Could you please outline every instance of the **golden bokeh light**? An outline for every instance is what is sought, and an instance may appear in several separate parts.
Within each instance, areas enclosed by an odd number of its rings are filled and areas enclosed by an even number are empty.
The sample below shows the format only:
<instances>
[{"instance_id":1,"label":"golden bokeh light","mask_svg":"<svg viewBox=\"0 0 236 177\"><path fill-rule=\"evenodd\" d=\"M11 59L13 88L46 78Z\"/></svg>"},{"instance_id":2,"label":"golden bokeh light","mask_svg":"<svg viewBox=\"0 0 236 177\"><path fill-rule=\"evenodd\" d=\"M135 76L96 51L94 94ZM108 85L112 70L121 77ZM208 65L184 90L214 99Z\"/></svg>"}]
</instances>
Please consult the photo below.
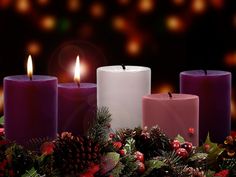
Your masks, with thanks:
<instances>
[{"instance_id":1,"label":"golden bokeh light","mask_svg":"<svg viewBox=\"0 0 236 177\"><path fill-rule=\"evenodd\" d=\"M176 32L180 32L184 30L184 24L181 18L177 16L173 15L172 16L168 16L166 19L166 26L169 31Z\"/></svg>"},{"instance_id":2,"label":"golden bokeh light","mask_svg":"<svg viewBox=\"0 0 236 177\"><path fill-rule=\"evenodd\" d=\"M29 53L33 55L37 55L41 52L41 48L42 48L40 43L36 41L32 41L28 43L27 46L27 53Z\"/></svg>"},{"instance_id":3,"label":"golden bokeh light","mask_svg":"<svg viewBox=\"0 0 236 177\"><path fill-rule=\"evenodd\" d=\"M40 21L39 26L40 24L41 29L48 31L50 31L54 29L56 25L56 18L54 16L50 15L45 15L47 16L43 16Z\"/></svg>"},{"instance_id":4,"label":"golden bokeh light","mask_svg":"<svg viewBox=\"0 0 236 177\"><path fill-rule=\"evenodd\" d=\"M150 12L154 9L155 5L154 4L154 0L139 0L138 4L138 8L140 12L145 12L143 13Z\"/></svg>"},{"instance_id":5,"label":"golden bokeh light","mask_svg":"<svg viewBox=\"0 0 236 177\"><path fill-rule=\"evenodd\" d=\"M114 29L121 31L125 30L125 29L127 25L126 20L125 21L124 17L118 16L116 17L114 17L112 21L112 25Z\"/></svg>"},{"instance_id":6,"label":"golden bokeh light","mask_svg":"<svg viewBox=\"0 0 236 177\"><path fill-rule=\"evenodd\" d=\"M75 12L79 10L81 6L81 4L80 0L67 0L67 9L72 12Z\"/></svg>"},{"instance_id":7,"label":"golden bokeh light","mask_svg":"<svg viewBox=\"0 0 236 177\"><path fill-rule=\"evenodd\" d=\"M15 5L16 10L19 14L20 13L24 14L30 12L31 8L31 4L30 0L16 0Z\"/></svg>"},{"instance_id":8,"label":"golden bokeh light","mask_svg":"<svg viewBox=\"0 0 236 177\"><path fill-rule=\"evenodd\" d=\"M205 0L192 0L192 3L191 8L193 12L199 14L204 13L207 7L207 3L206 5L207 1Z\"/></svg>"},{"instance_id":9,"label":"golden bokeh light","mask_svg":"<svg viewBox=\"0 0 236 177\"><path fill-rule=\"evenodd\" d=\"M174 91L174 89L172 85L168 83L165 83L161 84L161 85L157 87L158 88L154 90L154 93L166 93L170 92L173 93Z\"/></svg>"},{"instance_id":10,"label":"golden bokeh light","mask_svg":"<svg viewBox=\"0 0 236 177\"><path fill-rule=\"evenodd\" d=\"M141 44L139 40L135 39L132 39L128 41L126 47L126 49L128 53L129 54L133 56L135 56L139 54L141 50Z\"/></svg>"},{"instance_id":11,"label":"golden bokeh light","mask_svg":"<svg viewBox=\"0 0 236 177\"><path fill-rule=\"evenodd\" d=\"M104 8L103 4L96 2L97 3L93 3L90 8L90 12L91 16L96 17L94 18L98 18L103 17L103 16L105 12L105 6Z\"/></svg>"}]
</instances>

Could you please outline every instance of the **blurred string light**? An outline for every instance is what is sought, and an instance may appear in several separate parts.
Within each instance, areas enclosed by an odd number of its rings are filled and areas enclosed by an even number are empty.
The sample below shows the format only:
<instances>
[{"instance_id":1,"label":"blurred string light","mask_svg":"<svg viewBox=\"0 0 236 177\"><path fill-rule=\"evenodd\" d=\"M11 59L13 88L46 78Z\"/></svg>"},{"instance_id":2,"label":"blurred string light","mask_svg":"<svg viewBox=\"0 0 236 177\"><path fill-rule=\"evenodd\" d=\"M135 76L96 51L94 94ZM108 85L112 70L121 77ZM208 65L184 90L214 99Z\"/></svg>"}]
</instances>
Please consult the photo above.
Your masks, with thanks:
<instances>
[{"instance_id":1,"label":"blurred string light","mask_svg":"<svg viewBox=\"0 0 236 177\"><path fill-rule=\"evenodd\" d=\"M197 14L201 14L205 12L207 7L207 3L206 5L207 1L205 0L192 0L191 8L192 12Z\"/></svg>"},{"instance_id":2,"label":"blurred string light","mask_svg":"<svg viewBox=\"0 0 236 177\"><path fill-rule=\"evenodd\" d=\"M157 87L154 91L154 93L166 93L170 92L173 93L174 91L174 89L172 85L168 83L163 83Z\"/></svg>"},{"instance_id":3,"label":"blurred string light","mask_svg":"<svg viewBox=\"0 0 236 177\"><path fill-rule=\"evenodd\" d=\"M112 25L114 29L120 31L124 31L126 28L128 24L127 23L124 17L121 16L117 16L113 18L112 21Z\"/></svg>"},{"instance_id":4,"label":"blurred string light","mask_svg":"<svg viewBox=\"0 0 236 177\"><path fill-rule=\"evenodd\" d=\"M178 16L174 15L170 15L172 16L168 16L166 19L166 26L169 31L176 32L180 32L184 31L184 23L182 19Z\"/></svg>"},{"instance_id":5,"label":"blurred string light","mask_svg":"<svg viewBox=\"0 0 236 177\"><path fill-rule=\"evenodd\" d=\"M31 1L29 0L16 0L15 4L15 8L18 13L20 13L25 14L30 12L31 10Z\"/></svg>"},{"instance_id":6,"label":"blurred string light","mask_svg":"<svg viewBox=\"0 0 236 177\"><path fill-rule=\"evenodd\" d=\"M40 54L42 48L40 43L36 41L30 41L27 45L27 53L29 53L35 56Z\"/></svg>"},{"instance_id":7,"label":"blurred string light","mask_svg":"<svg viewBox=\"0 0 236 177\"><path fill-rule=\"evenodd\" d=\"M154 8L155 7L154 0L139 0L138 3L138 9L139 11L144 13L151 12Z\"/></svg>"},{"instance_id":8,"label":"blurred string light","mask_svg":"<svg viewBox=\"0 0 236 177\"><path fill-rule=\"evenodd\" d=\"M90 6L90 12L91 16L93 16L95 18L100 18L104 16L105 12L105 8L103 4L98 2L94 3Z\"/></svg>"},{"instance_id":9,"label":"blurred string light","mask_svg":"<svg viewBox=\"0 0 236 177\"><path fill-rule=\"evenodd\" d=\"M50 1L48 0L37 0L37 2L40 6L44 6L48 5Z\"/></svg>"},{"instance_id":10,"label":"blurred string light","mask_svg":"<svg viewBox=\"0 0 236 177\"><path fill-rule=\"evenodd\" d=\"M231 66L236 66L236 51L232 51L234 52L230 52L225 55L224 59L224 63L228 66L233 67Z\"/></svg>"},{"instance_id":11,"label":"blurred string light","mask_svg":"<svg viewBox=\"0 0 236 177\"><path fill-rule=\"evenodd\" d=\"M71 12L77 12L81 7L81 1L79 0L67 0L67 9Z\"/></svg>"},{"instance_id":12,"label":"blurred string light","mask_svg":"<svg viewBox=\"0 0 236 177\"><path fill-rule=\"evenodd\" d=\"M176 5L183 5L185 2L185 0L172 0L172 2Z\"/></svg>"},{"instance_id":13,"label":"blurred string light","mask_svg":"<svg viewBox=\"0 0 236 177\"><path fill-rule=\"evenodd\" d=\"M0 0L0 8L2 9L7 8L11 5L12 1L13 0Z\"/></svg>"},{"instance_id":14,"label":"blurred string light","mask_svg":"<svg viewBox=\"0 0 236 177\"><path fill-rule=\"evenodd\" d=\"M49 31L53 30L56 26L57 20L56 22L56 17L51 15L46 15L42 17L41 18L39 21L39 26L42 30Z\"/></svg>"},{"instance_id":15,"label":"blurred string light","mask_svg":"<svg viewBox=\"0 0 236 177\"><path fill-rule=\"evenodd\" d=\"M129 39L126 45L126 50L129 55L134 56L138 55L141 51L141 42L140 40L136 38L131 38L133 39Z\"/></svg>"}]
</instances>

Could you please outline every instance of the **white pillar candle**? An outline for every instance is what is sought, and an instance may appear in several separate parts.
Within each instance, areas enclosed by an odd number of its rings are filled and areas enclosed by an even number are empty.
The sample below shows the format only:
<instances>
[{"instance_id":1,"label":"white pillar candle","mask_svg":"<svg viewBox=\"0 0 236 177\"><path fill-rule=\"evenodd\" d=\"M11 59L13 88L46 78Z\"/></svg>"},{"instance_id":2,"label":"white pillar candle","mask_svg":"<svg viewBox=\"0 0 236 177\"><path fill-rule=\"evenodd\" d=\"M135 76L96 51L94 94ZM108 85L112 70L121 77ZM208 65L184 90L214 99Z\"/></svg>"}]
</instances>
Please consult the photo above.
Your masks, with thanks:
<instances>
[{"instance_id":1,"label":"white pillar candle","mask_svg":"<svg viewBox=\"0 0 236 177\"><path fill-rule=\"evenodd\" d=\"M114 66L109 66L101 67L97 69L97 101L98 107L104 106L109 108L109 110L112 115L112 119L111 126L113 129L124 128L133 128L141 125L142 121L142 96L150 94L151 90L151 69L147 67L135 66L121 66L118 65Z\"/></svg>"}]
</instances>

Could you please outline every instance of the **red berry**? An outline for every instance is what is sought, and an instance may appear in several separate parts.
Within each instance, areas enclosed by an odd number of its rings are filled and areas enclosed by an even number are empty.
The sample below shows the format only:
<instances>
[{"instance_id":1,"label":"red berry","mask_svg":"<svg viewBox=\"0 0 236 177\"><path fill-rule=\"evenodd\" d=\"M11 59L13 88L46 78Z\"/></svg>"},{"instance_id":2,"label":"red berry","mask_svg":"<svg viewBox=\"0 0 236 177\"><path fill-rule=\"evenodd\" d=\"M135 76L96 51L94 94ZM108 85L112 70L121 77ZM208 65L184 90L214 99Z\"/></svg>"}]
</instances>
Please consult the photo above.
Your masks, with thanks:
<instances>
[{"instance_id":1,"label":"red berry","mask_svg":"<svg viewBox=\"0 0 236 177\"><path fill-rule=\"evenodd\" d=\"M145 166L143 162L138 161L137 163L138 165L138 173L142 174L143 173L145 172Z\"/></svg>"},{"instance_id":2,"label":"red berry","mask_svg":"<svg viewBox=\"0 0 236 177\"><path fill-rule=\"evenodd\" d=\"M110 138L114 138L115 136L115 134L114 133L110 133L109 136Z\"/></svg>"},{"instance_id":3,"label":"red berry","mask_svg":"<svg viewBox=\"0 0 236 177\"><path fill-rule=\"evenodd\" d=\"M189 134L192 135L195 133L195 129L193 128L189 128L188 131Z\"/></svg>"},{"instance_id":4,"label":"red berry","mask_svg":"<svg viewBox=\"0 0 236 177\"><path fill-rule=\"evenodd\" d=\"M184 159L188 157L189 154L186 149L182 148L180 148L176 150L176 154Z\"/></svg>"},{"instance_id":5,"label":"red berry","mask_svg":"<svg viewBox=\"0 0 236 177\"><path fill-rule=\"evenodd\" d=\"M122 147L122 143L120 142L113 142L113 147L117 149L118 150Z\"/></svg>"},{"instance_id":6,"label":"red berry","mask_svg":"<svg viewBox=\"0 0 236 177\"><path fill-rule=\"evenodd\" d=\"M208 153L210 149L210 145L208 144L204 144L204 148L205 152L207 152Z\"/></svg>"},{"instance_id":7,"label":"red berry","mask_svg":"<svg viewBox=\"0 0 236 177\"><path fill-rule=\"evenodd\" d=\"M181 147L182 148L186 149L189 154L192 150L192 146L193 147L192 143L188 142L186 142L182 144Z\"/></svg>"},{"instance_id":8,"label":"red berry","mask_svg":"<svg viewBox=\"0 0 236 177\"><path fill-rule=\"evenodd\" d=\"M173 150L178 150L176 149L180 148L181 145L179 141L178 140L174 140L171 142L171 146Z\"/></svg>"},{"instance_id":9,"label":"red berry","mask_svg":"<svg viewBox=\"0 0 236 177\"><path fill-rule=\"evenodd\" d=\"M134 154L136 160L141 161L139 162L144 162L144 154L138 151L137 150Z\"/></svg>"},{"instance_id":10,"label":"red berry","mask_svg":"<svg viewBox=\"0 0 236 177\"><path fill-rule=\"evenodd\" d=\"M126 150L122 149L120 150L119 151L120 155L123 156L127 153L124 151Z\"/></svg>"}]
</instances>

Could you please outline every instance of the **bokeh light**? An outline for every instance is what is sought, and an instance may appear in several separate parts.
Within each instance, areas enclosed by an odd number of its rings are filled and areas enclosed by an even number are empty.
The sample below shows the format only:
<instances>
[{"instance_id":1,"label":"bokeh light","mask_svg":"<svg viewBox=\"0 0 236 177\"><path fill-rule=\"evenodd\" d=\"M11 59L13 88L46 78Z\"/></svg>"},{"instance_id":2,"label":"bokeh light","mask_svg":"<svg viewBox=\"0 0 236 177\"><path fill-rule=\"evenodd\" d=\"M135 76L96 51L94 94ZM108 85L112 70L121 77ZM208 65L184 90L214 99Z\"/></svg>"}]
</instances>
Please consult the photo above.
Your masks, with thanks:
<instances>
[{"instance_id":1,"label":"bokeh light","mask_svg":"<svg viewBox=\"0 0 236 177\"><path fill-rule=\"evenodd\" d=\"M81 4L80 0L67 0L67 9L72 12L76 12L80 9L81 5Z\"/></svg>"},{"instance_id":2,"label":"bokeh light","mask_svg":"<svg viewBox=\"0 0 236 177\"><path fill-rule=\"evenodd\" d=\"M163 83L158 86L157 87L154 91L154 93L166 93L170 92L173 93L174 91L174 89L172 85L168 83Z\"/></svg>"},{"instance_id":3,"label":"bokeh light","mask_svg":"<svg viewBox=\"0 0 236 177\"><path fill-rule=\"evenodd\" d=\"M30 41L27 45L27 53L31 54L36 56L36 55L40 54L41 50L42 47L40 43L36 41Z\"/></svg>"},{"instance_id":4,"label":"bokeh light","mask_svg":"<svg viewBox=\"0 0 236 177\"><path fill-rule=\"evenodd\" d=\"M49 4L50 0L37 0L37 3L41 6L45 6Z\"/></svg>"},{"instance_id":5,"label":"bokeh light","mask_svg":"<svg viewBox=\"0 0 236 177\"><path fill-rule=\"evenodd\" d=\"M11 4L12 0L0 0L0 7L1 9L8 8Z\"/></svg>"},{"instance_id":6,"label":"bokeh light","mask_svg":"<svg viewBox=\"0 0 236 177\"><path fill-rule=\"evenodd\" d=\"M234 52L230 52L225 55L224 59L224 63L228 66L233 67L231 66L236 66L236 51L232 51Z\"/></svg>"},{"instance_id":7,"label":"bokeh light","mask_svg":"<svg viewBox=\"0 0 236 177\"><path fill-rule=\"evenodd\" d=\"M194 13L200 14L204 13L207 7L207 3L206 5L207 1L205 0L192 0L192 3L191 8Z\"/></svg>"},{"instance_id":8,"label":"bokeh light","mask_svg":"<svg viewBox=\"0 0 236 177\"><path fill-rule=\"evenodd\" d=\"M138 8L140 12L144 12L145 13L150 12L154 9L155 5L154 4L154 0L139 0L138 4Z\"/></svg>"},{"instance_id":9,"label":"bokeh light","mask_svg":"<svg viewBox=\"0 0 236 177\"><path fill-rule=\"evenodd\" d=\"M114 17L112 20L112 24L113 28L119 31L124 31L126 29L127 25L127 23L124 17L118 16Z\"/></svg>"},{"instance_id":10,"label":"bokeh light","mask_svg":"<svg viewBox=\"0 0 236 177\"><path fill-rule=\"evenodd\" d=\"M141 50L141 43L139 39L135 38L134 38L132 39L131 39L127 42L126 49L129 55L130 54L131 56L135 56L139 54Z\"/></svg>"},{"instance_id":11,"label":"bokeh light","mask_svg":"<svg viewBox=\"0 0 236 177\"><path fill-rule=\"evenodd\" d=\"M175 15L171 15L173 16L168 16L166 19L166 26L169 31L176 32L182 32L184 29L184 24L183 20L179 17Z\"/></svg>"},{"instance_id":12,"label":"bokeh light","mask_svg":"<svg viewBox=\"0 0 236 177\"><path fill-rule=\"evenodd\" d=\"M56 18L54 16L50 15L45 15L47 16L44 16L40 19L39 24L42 30L49 31L53 30L56 26Z\"/></svg>"},{"instance_id":13,"label":"bokeh light","mask_svg":"<svg viewBox=\"0 0 236 177\"><path fill-rule=\"evenodd\" d=\"M16 10L19 14L20 13L24 14L30 12L31 8L31 4L30 0L16 0L15 5Z\"/></svg>"},{"instance_id":14,"label":"bokeh light","mask_svg":"<svg viewBox=\"0 0 236 177\"><path fill-rule=\"evenodd\" d=\"M117 2L121 5L128 5L130 2L130 0L117 0Z\"/></svg>"},{"instance_id":15,"label":"bokeh light","mask_svg":"<svg viewBox=\"0 0 236 177\"><path fill-rule=\"evenodd\" d=\"M176 5L183 5L185 2L185 0L172 0L172 2Z\"/></svg>"},{"instance_id":16,"label":"bokeh light","mask_svg":"<svg viewBox=\"0 0 236 177\"><path fill-rule=\"evenodd\" d=\"M105 8L103 4L96 2L97 3L93 3L90 8L91 17L92 16L96 18L100 18L103 17L105 12Z\"/></svg>"},{"instance_id":17,"label":"bokeh light","mask_svg":"<svg viewBox=\"0 0 236 177\"><path fill-rule=\"evenodd\" d=\"M210 0L211 4L214 8L219 9L223 8L224 4L224 0Z\"/></svg>"}]
</instances>

